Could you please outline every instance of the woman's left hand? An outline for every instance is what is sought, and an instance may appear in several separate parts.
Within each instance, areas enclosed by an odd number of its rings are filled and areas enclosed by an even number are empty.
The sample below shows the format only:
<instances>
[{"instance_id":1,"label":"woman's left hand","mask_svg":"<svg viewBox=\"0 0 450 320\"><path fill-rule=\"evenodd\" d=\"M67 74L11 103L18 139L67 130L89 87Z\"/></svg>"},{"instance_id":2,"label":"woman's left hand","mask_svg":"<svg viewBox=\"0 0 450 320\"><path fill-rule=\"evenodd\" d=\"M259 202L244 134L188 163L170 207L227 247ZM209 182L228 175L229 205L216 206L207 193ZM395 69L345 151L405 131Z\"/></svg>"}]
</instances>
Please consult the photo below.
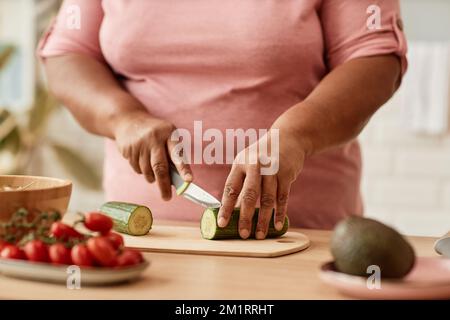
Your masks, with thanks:
<instances>
[{"instance_id":1,"label":"woman's left hand","mask_svg":"<svg viewBox=\"0 0 450 320\"><path fill-rule=\"evenodd\" d=\"M297 138L287 130L279 129L272 129L257 142L243 150L236 156L225 184L222 200L222 206L219 211L218 222L218 227L225 227L228 223L235 207L240 207L239 228L240 238L247 239L251 234L254 211L259 199L260 209L256 229L256 239L264 239L267 235L269 225L273 210L275 208L274 223L276 230L282 230L287 210L288 198L291 185L301 172L307 152L305 148ZM273 172L263 172L268 165L264 165L268 158L258 150L258 145L264 147L270 155L270 168L276 170L265 170ZM278 130L276 135L274 130Z\"/></svg>"}]
</instances>

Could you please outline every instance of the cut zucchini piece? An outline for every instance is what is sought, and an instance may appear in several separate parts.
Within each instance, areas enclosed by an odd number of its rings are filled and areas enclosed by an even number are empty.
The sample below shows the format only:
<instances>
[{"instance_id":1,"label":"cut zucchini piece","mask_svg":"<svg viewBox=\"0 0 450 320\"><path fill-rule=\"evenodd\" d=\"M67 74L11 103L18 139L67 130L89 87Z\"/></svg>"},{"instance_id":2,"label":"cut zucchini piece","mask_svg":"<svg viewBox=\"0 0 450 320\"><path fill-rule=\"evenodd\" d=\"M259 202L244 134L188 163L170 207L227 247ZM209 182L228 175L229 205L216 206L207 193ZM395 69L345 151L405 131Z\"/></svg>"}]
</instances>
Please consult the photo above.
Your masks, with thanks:
<instances>
[{"instance_id":1,"label":"cut zucchini piece","mask_svg":"<svg viewBox=\"0 0 450 320\"><path fill-rule=\"evenodd\" d=\"M208 208L203 213L200 226L202 237L209 240L232 239L240 239L238 228L240 208L235 208L233 212L228 225L224 228L218 227L217 220L219 209L217 208ZM286 233L289 227L289 220L287 216L285 219L283 229L279 231L275 229L273 220L274 211L273 211L269 226L268 233L266 238L274 238L279 237ZM253 238L255 237L257 221L258 221L259 208L256 207L254 217L253 215L252 231L249 238Z\"/></svg>"},{"instance_id":2,"label":"cut zucchini piece","mask_svg":"<svg viewBox=\"0 0 450 320\"><path fill-rule=\"evenodd\" d=\"M189 186L190 184L190 182L184 182L180 187L176 189L176 193L178 196L183 194Z\"/></svg>"},{"instance_id":3,"label":"cut zucchini piece","mask_svg":"<svg viewBox=\"0 0 450 320\"><path fill-rule=\"evenodd\" d=\"M138 236L147 234L151 228L153 221L151 210L145 206L122 202L107 202L101 206L100 211L113 219L114 223L114 230L118 232Z\"/></svg>"}]
</instances>

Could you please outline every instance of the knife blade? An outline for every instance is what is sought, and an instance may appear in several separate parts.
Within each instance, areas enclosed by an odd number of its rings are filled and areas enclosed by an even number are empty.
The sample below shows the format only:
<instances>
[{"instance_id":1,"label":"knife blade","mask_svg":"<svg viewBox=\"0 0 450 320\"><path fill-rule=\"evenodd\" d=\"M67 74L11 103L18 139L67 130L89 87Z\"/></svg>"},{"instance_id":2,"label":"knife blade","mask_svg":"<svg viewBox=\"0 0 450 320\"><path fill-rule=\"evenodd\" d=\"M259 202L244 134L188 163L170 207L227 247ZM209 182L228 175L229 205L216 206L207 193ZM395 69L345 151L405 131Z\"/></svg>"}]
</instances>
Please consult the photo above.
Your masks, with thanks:
<instances>
[{"instance_id":1,"label":"knife blade","mask_svg":"<svg viewBox=\"0 0 450 320\"><path fill-rule=\"evenodd\" d=\"M170 172L172 185L176 188L177 195L181 195L186 198L193 202L208 208L217 208L221 206L221 202L200 187L193 183L188 182L184 181L175 168L171 166Z\"/></svg>"}]
</instances>

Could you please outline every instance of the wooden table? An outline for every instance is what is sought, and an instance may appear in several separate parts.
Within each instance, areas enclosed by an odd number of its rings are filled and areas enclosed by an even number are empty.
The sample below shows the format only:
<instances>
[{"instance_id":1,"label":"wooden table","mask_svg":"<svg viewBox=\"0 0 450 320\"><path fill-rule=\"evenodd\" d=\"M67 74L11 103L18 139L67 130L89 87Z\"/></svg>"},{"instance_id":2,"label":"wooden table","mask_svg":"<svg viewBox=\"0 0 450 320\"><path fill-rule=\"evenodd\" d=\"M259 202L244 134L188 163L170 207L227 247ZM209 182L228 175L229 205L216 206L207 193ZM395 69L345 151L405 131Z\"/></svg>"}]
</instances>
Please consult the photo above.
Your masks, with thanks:
<instances>
[{"instance_id":1,"label":"wooden table","mask_svg":"<svg viewBox=\"0 0 450 320\"><path fill-rule=\"evenodd\" d=\"M0 298L7 299L272 299L342 299L346 298L331 288L322 283L318 277L319 266L324 262L330 260L328 245L331 233L330 231L299 229L299 231L309 236L312 242L310 248L305 251L278 258L246 258L160 253L146 253L145 257L151 261L151 266L147 269L143 278L137 282L111 287L83 287L78 290L67 289L65 285L43 283L14 279L0 276ZM412 237L410 239L419 256L434 256L433 244L436 238Z\"/></svg>"}]
</instances>

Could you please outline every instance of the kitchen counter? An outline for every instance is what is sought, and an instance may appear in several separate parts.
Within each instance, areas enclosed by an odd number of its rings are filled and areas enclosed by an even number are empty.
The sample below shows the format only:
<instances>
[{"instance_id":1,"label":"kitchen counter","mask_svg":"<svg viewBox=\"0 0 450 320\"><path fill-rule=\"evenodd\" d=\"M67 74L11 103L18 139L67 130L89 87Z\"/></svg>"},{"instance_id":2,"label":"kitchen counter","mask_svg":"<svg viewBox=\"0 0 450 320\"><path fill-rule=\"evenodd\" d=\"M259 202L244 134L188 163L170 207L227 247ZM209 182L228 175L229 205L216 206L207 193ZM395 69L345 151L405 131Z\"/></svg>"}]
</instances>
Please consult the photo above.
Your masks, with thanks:
<instances>
[{"instance_id":1,"label":"kitchen counter","mask_svg":"<svg viewBox=\"0 0 450 320\"><path fill-rule=\"evenodd\" d=\"M306 234L311 240L311 246L305 251L277 258L250 258L158 253L145 253L145 258L151 261L151 265L144 274L143 278L138 281L122 285L105 287L83 287L78 290L71 290L66 288L65 284L51 284L8 278L0 275L0 298L5 299L342 299L346 297L321 282L318 276L319 265L331 259L328 247L331 231L299 229L291 229ZM418 256L436 256L433 247L435 238L417 237L410 238Z\"/></svg>"}]
</instances>

